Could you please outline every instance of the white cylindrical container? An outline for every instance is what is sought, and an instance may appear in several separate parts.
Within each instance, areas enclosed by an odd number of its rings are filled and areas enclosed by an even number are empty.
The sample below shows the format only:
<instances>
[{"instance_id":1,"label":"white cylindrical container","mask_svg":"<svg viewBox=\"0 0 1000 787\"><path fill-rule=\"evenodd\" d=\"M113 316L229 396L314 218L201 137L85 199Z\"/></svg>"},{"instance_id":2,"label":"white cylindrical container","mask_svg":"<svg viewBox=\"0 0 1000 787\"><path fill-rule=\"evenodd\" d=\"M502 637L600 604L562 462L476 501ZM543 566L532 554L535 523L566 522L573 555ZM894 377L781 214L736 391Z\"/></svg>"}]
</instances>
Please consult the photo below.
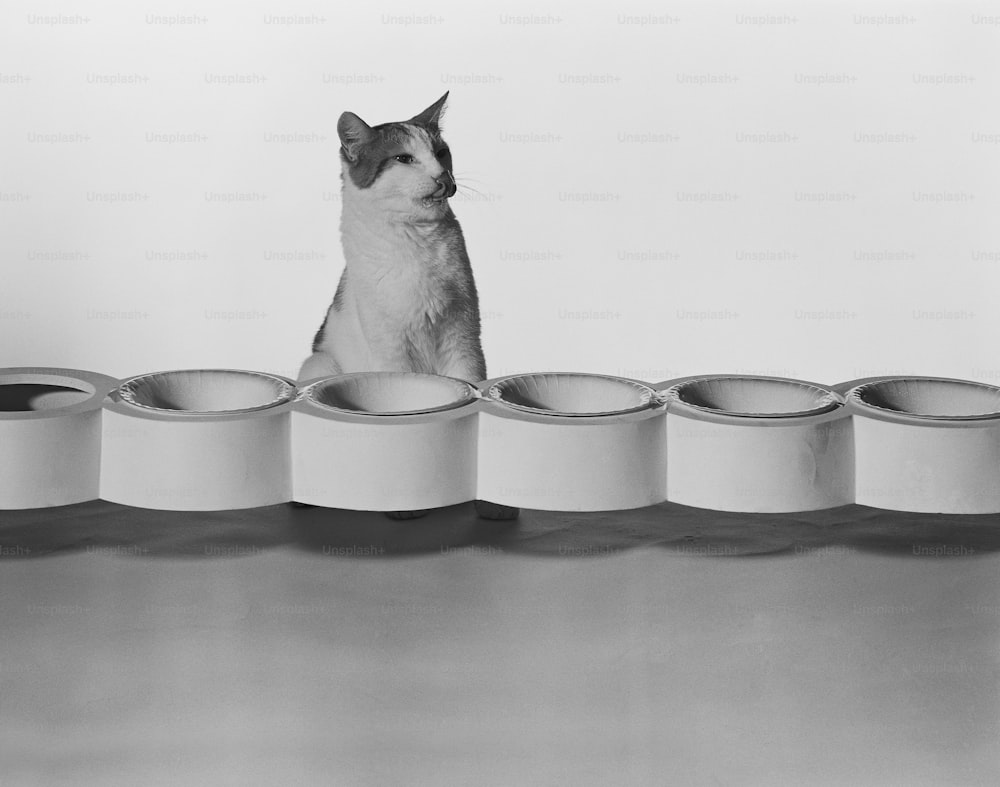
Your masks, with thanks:
<instances>
[{"instance_id":1,"label":"white cylindrical container","mask_svg":"<svg viewBox=\"0 0 1000 787\"><path fill-rule=\"evenodd\" d=\"M97 499L99 494L102 406L106 396L118 384L115 378L82 370L40 367L0 368L0 509L21 509L67 505Z\"/></svg>"},{"instance_id":2,"label":"white cylindrical container","mask_svg":"<svg viewBox=\"0 0 1000 787\"><path fill-rule=\"evenodd\" d=\"M925 377L882 377L869 379L849 387L846 397L853 416L856 448L856 499L859 504L894 510L935 513L976 514L1000 512L1000 387L950 378Z\"/></svg>"},{"instance_id":3,"label":"white cylindrical container","mask_svg":"<svg viewBox=\"0 0 1000 787\"><path fill-rule=\"evenodd\" d=\"M362 372L320 379L304 387L292 415L293 494L296 501L322 506L362 510L396 511L435 508L473 500L476 492L476 460L478 404L477 390L465 381L436 375L398 372Z\"/></svg>"},{"instance_id":4,"label":"white cylindrical container","mask_svg":"<svg viewBox=\"0 0 1000 787\"><path fill-rule=\"evenodd\" d=\"M140 507L170 510L223 510L271 505L291 500L290 414L296 388L289 379L252 371L203 369L152 373L124 380L104 409L101 497L113 502Z\"/></svg>"},{"instance_id":5,"label":"white cylindrical container","mask_svg":"<svg viewBox=\"0 0 1000 787\"><path fill-rule=\"evenodd\" d=\"M667 401L667 496L670 501L703 508L728 511L778 513L830 508L854 502L853 437L849 418L838 394L817 384L791 379L759 376L707 375L669 381L656 385Z\"/></svg>"},{"instance_id":6,"label":"white cylindrical container","mask_svg":"<svg viewBox=\"0 0 1000 787\"><path fill-rule=\"evenodd\" d=\"M478 498L505 505L546 510L591 511L638 508L662 502L666 498L664 411L651 388L639 381L601 375L570 373L543 373L510 376L487 381L480 386L487 398L480 417Z\"/></svg>"}]
</instances>

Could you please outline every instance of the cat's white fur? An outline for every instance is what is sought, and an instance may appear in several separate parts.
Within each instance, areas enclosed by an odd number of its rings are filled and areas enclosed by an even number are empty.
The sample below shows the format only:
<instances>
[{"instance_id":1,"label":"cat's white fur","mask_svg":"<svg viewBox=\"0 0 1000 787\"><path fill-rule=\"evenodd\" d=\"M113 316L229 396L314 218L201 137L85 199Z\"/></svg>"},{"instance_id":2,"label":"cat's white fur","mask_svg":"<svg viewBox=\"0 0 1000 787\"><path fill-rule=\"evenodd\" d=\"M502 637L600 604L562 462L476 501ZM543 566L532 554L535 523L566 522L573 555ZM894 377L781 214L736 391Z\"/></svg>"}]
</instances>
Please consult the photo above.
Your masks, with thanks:
<instances>
[{"instance_id":1,"label":"cat's white fur","mask_svg":"<svg viewBox=\"0 0 1000 787\"><path fill-rule=\"evenodd\" d=\"M486 376L479 336L478 304L462 233L446 199L428 197L438 189L445 170L435 153L433 137L423 128L410 124L396 124L408 132L401 140L400 150L413 157L412 163L390 165L369 187L359 188L349 175L349 161L342 159L342 211L340 227L345 266L337 298L328 311L326 321L311 356L302 365L298 380L358 371L400 371L427 372L477 381Z\"/></svg>"},{"instance_id":2,"label":"cat's white fur","mask_svg":"<svg viewBox=\"0 0 1000 787\"><path fill-rule=\"evenodd\" d=\"M342 141L342 211L340 228L345 264L338 290L314 343L314 353L302 364L298 381L358 371L402 371L435 373L476 382L487 377L481 345L478 299L462 231L446 199L455 193L454 178L441 161L450 166L450 152L440 159L442 142L437 124L448 94L408 123L395 124L389 141L352 113L344 113L337 127ZM476 510L482 518L506 520L517 518L518 509L476 500ZM352 165L366 168L360 187L351 176ZM410 155L412 160L396 165L386 153ZM372 179L371 163L391 161ZM410 518L423 512L396 512L394 518Z\"/></svg>"}]
</instances>

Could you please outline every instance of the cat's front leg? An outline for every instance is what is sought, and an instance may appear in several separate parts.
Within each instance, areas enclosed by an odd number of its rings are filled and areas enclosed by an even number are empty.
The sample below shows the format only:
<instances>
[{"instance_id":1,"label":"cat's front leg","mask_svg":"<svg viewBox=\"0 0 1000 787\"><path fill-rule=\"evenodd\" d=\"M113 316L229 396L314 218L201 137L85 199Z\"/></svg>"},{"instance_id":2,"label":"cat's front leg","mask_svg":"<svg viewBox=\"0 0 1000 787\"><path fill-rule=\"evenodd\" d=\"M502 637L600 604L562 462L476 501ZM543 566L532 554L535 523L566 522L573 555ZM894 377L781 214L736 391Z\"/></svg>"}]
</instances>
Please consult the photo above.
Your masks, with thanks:
<instances>
[{"instance_id":1,"label":"cat's front leg","mask_svg":"<svg viewBox=\"0 0 1000 787\"><path fill-rule=\"evenodd\" d=\"M299 383L315 378L332 376L341 374L341 369L335 358L327 352L315 352L302 363L297 379Z\"/></svg>"},{"instance_id":2,"label":"cat's front leg","mask_svg":"<svg viewBox=\"0 0 1000 787\"><path fill-rule=\"evenodd\" d=\"M485 364L483 360L471 355L462 355L449 358L435 371L441 375L456 378L473 383L482 382L486 376Z\"/></svg>"}]
</instances>

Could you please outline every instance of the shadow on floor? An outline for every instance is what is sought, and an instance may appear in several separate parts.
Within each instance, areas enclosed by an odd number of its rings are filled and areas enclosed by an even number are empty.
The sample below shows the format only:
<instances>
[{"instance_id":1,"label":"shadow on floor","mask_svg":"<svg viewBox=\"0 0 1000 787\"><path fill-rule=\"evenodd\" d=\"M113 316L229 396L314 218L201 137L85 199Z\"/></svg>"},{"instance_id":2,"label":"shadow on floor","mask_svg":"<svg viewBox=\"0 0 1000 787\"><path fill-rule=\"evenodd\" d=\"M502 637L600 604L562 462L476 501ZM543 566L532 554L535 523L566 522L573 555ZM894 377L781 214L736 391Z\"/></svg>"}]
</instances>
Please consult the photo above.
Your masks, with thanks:
<instances>
[{"instance_id":1,"label":"shadow on floor","mask_svg":"<svg viewBox=\"0 0 1000 787\"><path fill-rule=\"evenodd\" d=\"M394 521L379 513L285 505L221 512L175 512L130 508L100 500L71 506L21 511L0 511L0 558L40 557L79 552L137 557L244 558L275 548L294 548L345 559L440 554L462 548L546 557L595 558L649 545L691 557L735 557L864 552L910 557L972 557L1000 551L1000 515L943 515L890 512L853 505L823 511L788 514L752 514L709 511L668 503L630 511L573 513L524 510L515 522L479 520L471 503L435 510L419 520Z\"/></svg>"}]
</instances>

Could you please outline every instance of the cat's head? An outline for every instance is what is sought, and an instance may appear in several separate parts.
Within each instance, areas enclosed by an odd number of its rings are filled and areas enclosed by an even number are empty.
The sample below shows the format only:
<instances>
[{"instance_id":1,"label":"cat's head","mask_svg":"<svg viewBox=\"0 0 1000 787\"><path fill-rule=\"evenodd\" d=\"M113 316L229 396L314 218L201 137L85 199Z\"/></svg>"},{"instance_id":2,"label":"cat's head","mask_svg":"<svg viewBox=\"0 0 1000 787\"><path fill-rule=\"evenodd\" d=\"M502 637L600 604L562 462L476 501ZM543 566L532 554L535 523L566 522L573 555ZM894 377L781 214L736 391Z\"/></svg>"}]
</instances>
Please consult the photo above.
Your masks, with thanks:
<instances>
[{"instance_id":1,"label":"cat's head","mask_svg":"<svg viewBox=\"0 0 1000 787\"><path fill-rule=\"evenodd\" d=\"M338 122L338 132L341 143L340 154L344 176L356 190L359 197L377 203L380 209L432 218L448 211L447 200L456 193L450 149L441 136L440 123L448 93L439 100L407 121L393 122L370 126L353 112L343 112Z\"/></svg>"}]
</instances>

